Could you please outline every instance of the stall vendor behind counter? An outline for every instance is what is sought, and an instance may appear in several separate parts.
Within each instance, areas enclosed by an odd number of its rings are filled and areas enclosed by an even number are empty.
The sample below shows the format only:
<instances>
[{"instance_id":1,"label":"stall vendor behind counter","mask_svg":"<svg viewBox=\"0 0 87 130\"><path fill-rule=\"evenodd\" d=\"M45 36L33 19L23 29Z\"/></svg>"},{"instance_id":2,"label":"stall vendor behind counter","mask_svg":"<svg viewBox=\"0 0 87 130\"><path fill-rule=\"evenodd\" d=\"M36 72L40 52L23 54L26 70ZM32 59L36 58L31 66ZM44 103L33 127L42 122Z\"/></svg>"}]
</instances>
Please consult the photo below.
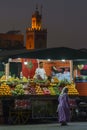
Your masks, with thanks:
<instances>
[{"instance_id":1,"label":"stall vendor behind counter","mask_svg":"<svg viewBox=\"0 0 87 130\"><path fill-rule=\"evenodd\" d=\"M44 80L48 79L47 78L47 76L44 68L43 67L43 62L39 62L39 66L36 70L35 73L34 78Z\"/></svg>"}]
</instances>

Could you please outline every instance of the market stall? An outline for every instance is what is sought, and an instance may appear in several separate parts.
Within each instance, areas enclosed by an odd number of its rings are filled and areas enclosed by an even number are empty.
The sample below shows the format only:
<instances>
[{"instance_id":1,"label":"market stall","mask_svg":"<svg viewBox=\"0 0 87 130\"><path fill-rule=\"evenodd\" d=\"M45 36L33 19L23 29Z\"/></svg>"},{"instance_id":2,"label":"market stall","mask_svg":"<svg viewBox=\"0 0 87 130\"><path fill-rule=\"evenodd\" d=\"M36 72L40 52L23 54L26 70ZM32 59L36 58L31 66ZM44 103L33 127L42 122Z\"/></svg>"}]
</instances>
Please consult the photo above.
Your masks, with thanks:
<instances>
[{"instance_id":1,"label":"market stall","mask_svg":"<svg viewBox=\"0 0 87 130\"><path fill-rule=\"evenodd\" d=\"M65 86L67 86L69 89L69 95L71 98L77 96L79 94L75 86L74 82L71 81L71 72L70 74L71 68L71 61L51 60L52 61L42 60L29 59L25 58L27 59L21 59L17 61L17 59L10 60L8 64L10 65L8 66L4 66L8 68L6 68L6 75L3 75L0 79L0 96L2 100L3 106L3 113L5 118L4 123L15 124L25 124L31 122L31 120L36 119L46 120L49 119L56 119L57 121L57 115L56 111L58 102L57 99L60 93L61 89ZM37 63L41 61L43 61L44 65L44 70L45 68L46 72L48 78L45 80L37 79L33 78L35 71L38 65L39 64ZM19 70L18 68L14 68L13 63L14 65L16 61L17 65L19 62L21 65L21 67L19 66L17 66L21 68L20 72L15 73L14 69L18 69ZM56 66L56 71L55 75L52 73L53 71L52 67ZM25 64L25 60L26 62L28 64ZM68 74L67 76L67 72L68 70ZM8 70L9 67L9 72Z\"/></svg>"},{"instance_id":2,"label":"market stall","mask_svg":"<svg viewBox=\"0 0 87 130\"><path fill-rule=\"evenodd\" d=\"M74 78L76 85L77 88L79 92L80 97L81 96L87 96L87 86L86 88L87 84L87 61L85 60L82 60L78 61L74 61Z\"/></svg>"},{"instance_id":3,"label":"market stall","mask_svg":"<svg viewBox=\"0 0 87 130\"><path fill-rule=\"evenodd\" d=\"M78 97L79 93L77 89L74 81L73 72L73 61L71 60L76 60L79 55L84 53L77 52L77 50L66 48L56 48L52 50L53 49L26 51L19 53L18 51L17 54L12 54L14 55L8 54L10 55L1 59L6 63L5 66L5 74L1 76L0 83L1 84L0 89L0 97L2 100L3 112L2 117L5 117L4 122L4 123L19 124L24 123L24 124L28 123L33 119L56 119L57 121L57 115L56 111L58 102L57 99L62 87L67 86L69 89L69 95L71 99L74 99ZM35 70L38 66L39 61L43 61L47 76L47 80L34 79L33 77L34 77ZM75 112L74 109L76 106L75 102L72 101L74 100L71 100L72 112ZM46 59L50 58L50 61ZM8 64L7 62L6 64L7 60L8 58ZM36 57L35 58L35 59L32 58Z\"/></svg>"}]
</instances>

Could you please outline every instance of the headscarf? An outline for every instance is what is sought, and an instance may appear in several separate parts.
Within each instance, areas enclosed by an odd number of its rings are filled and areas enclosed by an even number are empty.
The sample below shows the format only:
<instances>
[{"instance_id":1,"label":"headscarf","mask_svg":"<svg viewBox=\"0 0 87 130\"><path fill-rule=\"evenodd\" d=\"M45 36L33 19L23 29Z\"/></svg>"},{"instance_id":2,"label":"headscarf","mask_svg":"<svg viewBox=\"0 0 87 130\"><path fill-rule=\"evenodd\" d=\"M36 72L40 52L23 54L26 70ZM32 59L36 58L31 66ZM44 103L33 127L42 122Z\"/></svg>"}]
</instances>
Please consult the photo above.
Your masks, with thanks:
<instances>
[{"instance_id":1,"label":"headscarf","mask_svg":"<svg viewBox=\"0 0 87 130\"><path fill-rule=\"evenodd\" d=\"M67 92L65 91L69 89L65 86L62 90L60 94L61 95L63 95L65 93Z\"/></svg>"}]
</instances>

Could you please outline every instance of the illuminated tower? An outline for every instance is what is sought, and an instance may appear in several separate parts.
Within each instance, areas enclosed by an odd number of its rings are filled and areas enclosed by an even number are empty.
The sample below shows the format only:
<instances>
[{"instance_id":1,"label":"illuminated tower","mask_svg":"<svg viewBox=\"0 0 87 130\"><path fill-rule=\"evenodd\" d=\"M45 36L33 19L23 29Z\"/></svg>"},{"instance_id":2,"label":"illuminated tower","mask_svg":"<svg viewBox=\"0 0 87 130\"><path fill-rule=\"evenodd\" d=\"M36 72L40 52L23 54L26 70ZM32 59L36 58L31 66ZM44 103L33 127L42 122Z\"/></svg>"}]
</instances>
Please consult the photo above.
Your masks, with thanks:
<instances>
[{"instance_id":1,"label":"illuminated tower","mask_svg":"<svg viewBox=\"0 0 87 130\"><path fill-rule=\"evenodd\" d=\"M39 13L38 8L36 8L36 10L32 16L32 23L31 28L27 28L26 31L26 49L35 49L46 48L47 46L47 29L42 28L42 14L40 14L40 11Z\"/></svg>"}]
</instances>

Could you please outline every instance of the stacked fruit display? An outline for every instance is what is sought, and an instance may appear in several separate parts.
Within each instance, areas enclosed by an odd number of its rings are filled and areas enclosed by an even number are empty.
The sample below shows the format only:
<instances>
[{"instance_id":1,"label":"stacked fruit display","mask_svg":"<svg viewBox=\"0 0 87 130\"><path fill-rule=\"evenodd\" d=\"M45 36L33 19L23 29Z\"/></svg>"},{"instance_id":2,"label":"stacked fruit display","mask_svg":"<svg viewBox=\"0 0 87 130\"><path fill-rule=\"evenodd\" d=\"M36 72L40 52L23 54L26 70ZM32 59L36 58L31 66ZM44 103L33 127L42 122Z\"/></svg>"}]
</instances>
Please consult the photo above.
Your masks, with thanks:
<instances>
[{"instance_id":1,"label":"stacked fruit display","mask_svg":"<svg viewBox=\"0 0 87 130\"><path fill-rule=\"evenodd\" d=\"M24 76L20 79L20 83L28 83L28 79Z\"/></svg>"},{"instance_id":2,"label":"stacked fruit display","mask_svg":"<svg viewBox=\"0 0 87 130\"><path fill-rule=\"evenodd\" d=\"M49 86L48 88L50 92L50 95L56 95L55 91L53 87L54 86Z\"/></svg>"},{"instance_id":3,"label":"stacked fruit display","mask_svg":"<svg viewBox=\"0 0 87 130\"><path fill-rule=\"evenodd\" d=\"M16 77L11 77L11 76L7 79L6 84L7 84L11 87L14 87L20 83L20 79L18 77L14 78Z\"/></svg>"},{"instance_id":4,"label":"stacked fruit display","mask_svg":"<svg viewBox=\"0 0 87 130\"><path fill-rule=\"evenodd\" d=\"M67 85L68 89L68 94L71 95L79 95L79 94L76 88L75 89L75 84L73 83L69 84L71 85Z\"/></svg>"},{"instance_id":5,"label":"stacked fruit display","mask_svg":"<svg viewBox=\"0 0 87 130\"><path fill-rule=\"evenodd\" d=\"M11 91L12 93L12 95L25 95L23 94L32 95L44 95L42 94L46 95L44 94L55 95L59 95L60 93L60 87L61 89L66 86L69 88L69 95L77 95L79 94L76 88L75 89L75 85L74 83L70 83L66 81L68 80L62 80L60 81L54 77L54 80L51 82L47 80L45 81L37 80L33 79L29 79L29 81L26 77L22 77L20 80L18 77L9 77L7 81L6 78L6 77L7 76L3 75L0 80L0 82L2 85L0 87L0 95L11 95ZM24 89L24 85L26 86Z\"/></svg>"},{"instance_id":6,"label":"stacked fruit display","mask_svg":"<svg viewBox=\"0 0 87 130\"><path fill-rule=\"evenodd\" d=\"M60 91L57 86L55 86L53 87L56 95L59 95L60 93Z\"/></svg>"},{"instance_id":7,"label":"stacked fruit display","mask_svg":"<svg viewBox=\"0 0 87 130\"><path fill-rule=\"evenodd\" d=\"M49 95L50 95L50 91L47 87L43 87L42 89L44 94Z\"/></svg>"},{"instance_id":8,"label":"stacked fruit display","mask_svg":"<svg viewBox=\"0 0 87 130\"><path fill-rule=\"evenodd\" d=\"M4 74L0 79L1 80L6 80L6 76Z\"/></svg>"},{"instance_id":9,"label":"stacked fruit display","mask_svg":"<svg viewBox=\"0 0 87 130\"><path fill-rule=\"evenodd\" d=\"M53 83L58 83L59 81L57 77L53 77L52 80Z\"/></svg>"},{"instance_id":10,"label":"stacked fruit display","mask_svg":"<svg viewBox=\"0 0 87 130\"><path fill-rule=\"evenodd\" d=\"M58 83L50 83L50 86L47 88L50 90L50 94L53 95L59 95L60 94L60 90L58 89L59 87L58 88Z\"/></svg>"},{"instance_id":11,"label":"stacked fruit display","mask_svg":"<svg viewBox=\"0 0 87 130\"><path fill-rule=\"evenodd\" d=\"M44 94L41 87L39 87L41 86L36 84L35 89L37 95L43 95Z\"/></svg>"},{"instance_id":12,"label":"stacked fruit display","mask_svg":"<svg viewBox=\"0 0 87 130\"><path fill-rule=\"evenodd\" d=\"M28 94L31 95L36 95L35 85L31 84L33 85L29 85L27 89L28 90Z\"/></svg>"},{"instance_id":13,"label":"stacked fruit display","mask_svg":"<svg viewBox=\"0 0 87 130\"><path fill-rule=\"evenodd\" d=\"M10 87L7 85L5 84L7 83L3 83L2 85L1 83L0 90L0 96L5 96L10 95L8 96L12 95Z\"/></svg>"},{"instance_id":14,"label":"stacked fruit display","mask_svg":"<svg viewBox=\"0 0 87 130\"><path fill-rule=\"evenodd\" d=\"M12 89L12 94L15 95L24 95L24 91L23 86L22 84L19 84L17 85L16 86L14 89L13 91Z\"/></svg>"}]
</instances>

